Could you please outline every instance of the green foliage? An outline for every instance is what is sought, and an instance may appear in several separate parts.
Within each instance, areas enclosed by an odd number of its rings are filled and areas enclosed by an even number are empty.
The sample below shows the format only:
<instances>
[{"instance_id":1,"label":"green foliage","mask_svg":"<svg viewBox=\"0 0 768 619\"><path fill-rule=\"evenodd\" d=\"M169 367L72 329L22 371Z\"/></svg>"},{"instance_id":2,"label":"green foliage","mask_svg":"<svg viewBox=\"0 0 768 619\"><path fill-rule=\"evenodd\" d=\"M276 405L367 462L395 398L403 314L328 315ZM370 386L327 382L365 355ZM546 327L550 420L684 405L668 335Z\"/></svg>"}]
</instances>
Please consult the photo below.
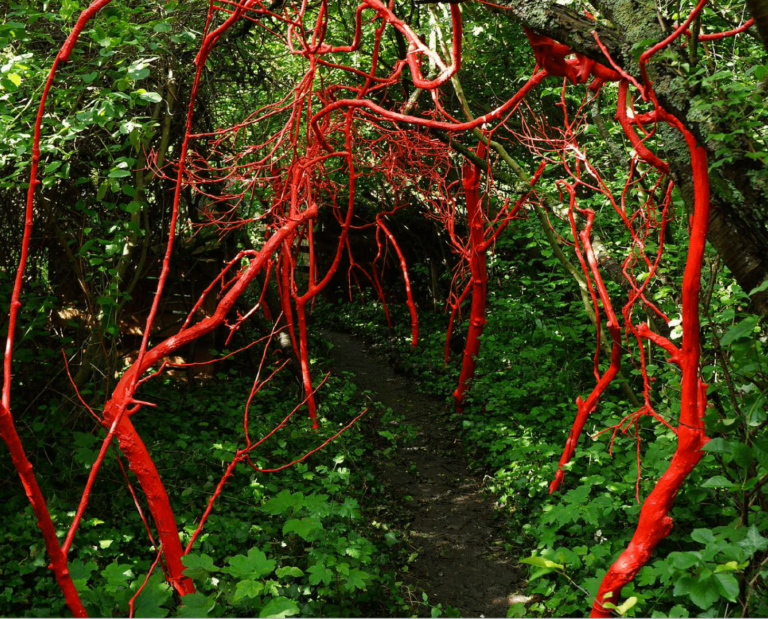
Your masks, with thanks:
<instances>
[{"instance_id":1,"label":"green foliage","mask_svg":"<svg viewBox=\"0 0 768 619\"><path fill-rule=\"evenodd\" d=\"M547 492L575 412L574 397L591 389L594 334L574 293L574 281L561 274L554 259L543 252L538 261L523 263L502 241L493 263L493 271L503 274L489 289L488 325L483 335L477 374L464 415L455 419L477 463L491 479L487 482L508 522L506 550L530 567L527 591L534 601L512 605L509 616L582 616L591 605L603 574L626 546L634 530L641 506L634 500L638 476L635 440L619 433L610 453L610 434L595 435L631 412L622 391L614 387L589 420L589 436L583 437L560 491L551 497ZM684 487L671 514L675 523L671 534L615 604L615 613L625 616L721 616L735 604L759 615L766 610L763 584L768 527L761 487L768 478L765 426L765 338L759 319L740 310L747 298L722 271L717 274L704 339L703 374L709 384L708 453ZM458 369L455 361L443 368L445 317L420 311L421 348L413 354L407 345L408 322L405 308L389 305L397 331L388 337L378 303L337 306L325 318L348 326L386 347L396 364L432 393L446 396L454 390ZM642 419L640 501L666 469L675 448L675 435L662 425ZM661 361L648 364L649 373L657 378L656 410L674 420L678 406L679 372ZM674 315L675 301L669 293L656 295L662 309ZM532 248L541 246L535 229L528 233ZM733 394L723 376L723 363L728 366ZM683 266L671 259L679 278Z\"/></svg>"}]
</instances>

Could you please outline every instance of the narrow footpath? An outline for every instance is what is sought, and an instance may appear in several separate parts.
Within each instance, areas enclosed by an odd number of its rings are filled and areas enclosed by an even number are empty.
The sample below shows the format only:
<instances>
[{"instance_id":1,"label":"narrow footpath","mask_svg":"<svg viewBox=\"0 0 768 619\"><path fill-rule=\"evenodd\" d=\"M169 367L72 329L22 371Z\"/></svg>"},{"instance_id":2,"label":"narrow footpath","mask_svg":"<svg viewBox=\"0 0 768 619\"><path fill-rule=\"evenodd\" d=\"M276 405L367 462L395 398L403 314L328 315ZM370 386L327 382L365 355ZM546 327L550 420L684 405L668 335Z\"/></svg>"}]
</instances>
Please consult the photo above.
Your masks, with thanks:
<instances>
[{"instance_id":1,"label":"narrow footpath","mask_svg":"<svg viewBox=\"0 0 768 619\"><path fill-rule=\"evenodd\" d=\"M416 431L416 440L400 447L392 459L377 464L379 476L402 506L410 523L409 541L418 556L405 576L407 583L415 585L428 593L430 605L447 604L460 610L462 617L505 617L511 595L522 588L525 570L503 552L503 520L494 518L492 502L482 492L480 479L470 471L460 438L453 429L445 428L446 404L442 400L421 394L405 377L399 375L359 338L348 334L327 331L322 335L334 344L332 352L335 371L355 373L353 381L359 389L373 392L374 398L404 417Z\"/></svg>"}]
</instances>

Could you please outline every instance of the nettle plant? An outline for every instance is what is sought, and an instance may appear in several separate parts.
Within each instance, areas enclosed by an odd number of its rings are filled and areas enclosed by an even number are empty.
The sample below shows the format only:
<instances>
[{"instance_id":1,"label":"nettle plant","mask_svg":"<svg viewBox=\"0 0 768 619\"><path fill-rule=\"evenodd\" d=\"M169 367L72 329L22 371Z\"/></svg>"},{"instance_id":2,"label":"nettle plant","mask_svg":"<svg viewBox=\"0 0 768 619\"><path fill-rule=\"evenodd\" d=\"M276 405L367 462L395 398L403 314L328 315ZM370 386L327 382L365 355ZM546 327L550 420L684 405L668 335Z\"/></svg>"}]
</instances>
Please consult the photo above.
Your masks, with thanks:
<instances>
[{"instance_id":1,"label":"nettle plant","mask_svg":"<svg viewBox=\"0 0 768 619\"><path fill-rule=\"evenodd\" d=\"M96 0L81 14L54 61L44 86L33 138L30 178L19 263L11 296L0 427L43 534L54 575L74 616L87 614L68 559L109 446L115 441L145 493L157 533L156 559L128 603L132 614L145 589L156 591L162 573L187 614L202 611L200 594L216 578L233 584L236 599L278 594L274 580L296 576L292 565L278 575L275 560L258 547L231 558L223 567L194 552L215 505L238 467L266 475L297 465L357 422L359 414L319 446L276 467L264 468L254 457L261 445L280 432L303 405L314 428L318 426L316 391L326 382L312 377L306 311L334 277L345 254L352 270L365 275L384 302L383 289L377 283L377 259L391 250L402 272L412 325L411 345L418 346L418 322L405 255L386 218L416 200L432 204L462 259L453 296L455 308L471 293L470 323L455 401L461 410L486 318L487 259L497 238L514 217L548 208L568 226L587 306L598 328L593 389L576 401L576 416L549 491L554 492L562 485L586 423L629 357L637 369L643 389L636 403L610 431L638 434L640 423L652 422L673 436L671 454L638 512L633 537L601 580L592 604L592 616L605 617L631 609L621 598L673 528L670 511L677 495L706 453L707 386L701 376L700 294L710 205L707 153L685 122L658 98L649 66L674 45L733 36L752 25L711 36L688 31L707 3L702 0L660 41L640 44L634 71L617 63L601 37L601 16L588 15L601 57L588 57L551 38L524 28L536 67L520 87L499 106L480 116L457 121L442 107L440 90L459 75L462 66L463 20L460 4L452 3L444 16L452 31L434 50L383 0L362 0L356 9L351 40L339 40L330 3L278 2L270 8L258 0L209 5L187 104L181 147L169 164L157 153L147 158L147 167L172 182L168 236L151 306L137 356L113 386L103 411L88 410L106 430L73 520L61 542L12 420L13 347L40 182L40 148L47 98L57 91L57 70L66 63L85 28L113 0ZM133 417L155 406L140 395L143 386L171 367L170 355L221 327L233 334L258 310L273 320L270 335L257 341L265 349L244 407L242 432L196 526L183 547L166 486L133 421ZM192 132L205 66L221 40L242 19L264 28L302 70L293 85L256 109L241 109L239 120L209 133ZM175 334L150 342L181 228L180 204L182 190L205 197L203 225L224 231L259 223L264 236L257 248L238 251L206 288ZM673 215L673 183L668 162L654 148L657 135L675 135L692 174L693 196L688 239L683 243L684 271L679 311L679 340L649 326L652 321L668 326L673 320L649 295L665 260L665 232ZM305 398L271 432L255 435L249 422L250 405L275 373L265 366L266 345L283 329L298 360ZM583 144L588 110L602 91L615 94L617 129L631 146L619 184L606 182ZM492 139L503 129L537 163L525 182L513 186L497 183L488 171L491 151L504 158L504 148ZM264 509L289 514L282 533L310 540L320 531L314 512L321 497L279 493ZM748 555L704 549L700 563L682 567L698 591L711 581L719 584L718 595L734 596L727 566L741 566ZM596 253L595 228L609 213L614 219L622 282L628 292L624 305L617 306ZM364 586L367 572L351 559L335 581L331 552L313 565L310 584L353 591ZM660 409L648 356L650 350L677 371L668 377L679 384L679 399L670 411ZM562 123L552 123L527 103L544 84L560 82ZM391 197L366 221L359 216L363 182L376 173ZM371 266L356 263L349 239L350 229L373 227L378 252ZM316 251L316 223L322 212L335 221L338 232L329 259L321 264ZM465 150L460 185L449 181L454 136L471 132L478 137L478 148ZM388 67L380 60L389 33L403 41L408 53ZM237 300L255 283L263 283L260 301L247 313L234 312ZM292 602L278 595L260 612L277 615L295 612ZM407 101L395 96L406 74L416 90ZM123 586L125 573L118 564L108 575L112 587ZM270 282L278 291L278 303L269 308L263 299ZM546 569L562 569L563 563L544 557L530 560ZM109 174L117 181L133 164L125 159ZM538 187L543 181L559 206L548 205ZM469 231L462 237L454 224L462 216L467 218ZM306 274L300 264L301 246L308 247ZM430 95L431 105L419 106L420 92ZM571 110L565 101L574 97L581 103ZM201 309L208 298L214 301L210 312ZM726 560L710 570L719 552ZM601 364L601 351L607 350L609 364ZM371 57L358 54L364 42ZM584 492L570 502L584 502ZM434 69L425 77L426 62Z\"/></svg>"}]
</instances>

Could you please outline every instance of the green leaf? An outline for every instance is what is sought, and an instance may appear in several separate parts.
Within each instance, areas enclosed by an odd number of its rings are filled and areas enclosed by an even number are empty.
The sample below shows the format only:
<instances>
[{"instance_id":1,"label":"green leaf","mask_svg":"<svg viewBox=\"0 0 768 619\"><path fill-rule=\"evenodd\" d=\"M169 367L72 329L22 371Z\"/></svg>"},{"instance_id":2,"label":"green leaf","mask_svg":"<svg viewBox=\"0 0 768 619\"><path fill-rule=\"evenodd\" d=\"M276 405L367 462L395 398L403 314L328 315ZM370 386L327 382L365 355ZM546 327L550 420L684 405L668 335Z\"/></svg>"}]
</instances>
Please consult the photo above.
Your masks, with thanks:
<instances>
[{"instance_id":1,"label":"green leaf","mask_svg":"<svg viewBox=\"0 0 768 619\"><path fill-rule=\"evenodd\" d=\"M352 592L355 588L363 590L366 589L366 580L370 579L370 574L367 573L358 569L354 569L350 571L344 586Z\"/></svg>"},{"instance_id":2,"label":"green leaf","mask_svg":"<svg viewBox=\"0 0 768 619\"><path fill-rule=\"evenodd\" d=\"M323 528L321 523L315 519L307 518L300 519L292 519L287 521L283 528L283 534L295 533L307 541L311 541L317 537L317 533Z\"/></svg>"},{"instance_id":3,"label":"green leaf","mask_svg":"<svg viewBox=\"0 0 768 619\"><path fill-rule=\"evenodd\" d=\"M283 490L274 498L270 500L261 507L261 511L274 515L285 513L290 509L296 511L302 507L304 502L304 495L299 492L293 494L287 490Z\"/></svg>"},{"instance_id":4,"label":"green leaf","mask_svg":"<svg viewBox=\"0 0 768 619\"><path fill-rule=\"evenodd\" d=\"M538 579L551 573L557 571L551 568L538 568L529 576L528 581L529 584Z\"/></svg>"},{"instance_id":5,"label":"green leaf","mask_svg":"<svg viewBox=\"0 0 768 619\"><path fill-rule=\"evenodd\" d=\"M753 462L752 448L744 443L734 443L732 454L734 462L742 468L747 469Z\"/></svg>"},{"instance_id":6,"label":"green leaf","mask_svg":"<svg viewBox=\"0 0 768 619\"><path fill-rule=\"evenodd\" d=\"M709 441L702 449L702 451L713 453L730 453L732 448L731 443L723 438L716 438Z\"/></svg>"},{"instance_id":7,"label":"green leaf","mask_svg":"<svg viewBox=\"0 0 768 619\"><path fill-rule=\"evenodd\" d=\"M675 568L682 570L686 570L694 566L699 564L701 560L697 553L687 552L671 552L668 557L672 562Z\"/></svg>"},{"instance_id":8,"label":"green leaf","mask_svg":"<svg viewBox=\"0 0 768 619\"><path fill-rule=\"evenodd\" d=\"M768 469L768 441L756 441L753 445L753 454L755 458L763 469Z\"/></svg>"},{"instance_id":9,"label":"green leaf","mask_svg":"<svg viewBox=\"0 0 768 619\"><path fill-rule=\"evenodd\" d=\"M737 543L749 553L750 556L758 552L760 552L768 548L768 539L761 536L759 531L755 525L752 525L747 531L745 538Z\"/></svg>"},{"instance_id":10,"label":"green leaf","mask_svg":"<svg viewBox=\"0 0 768 619\"><path fill-rule=\"evenodd\" d=\"M292 600L282 597L278 597L271 600L261 611L259 615L260 618L283 618L297 615L300 611L296 603Z\"/></svg>"},{"instance_id":11,"label":"green leaf","mask_svg":"<svg viewBox=\"0 0 768 619\"><path fill-rule=\"evenodd\" d=\"M709 543L714 542L714 535L710 529L696 529L691 533L691 538L695 541L705 545Z\"/></svg>"},{"instance_id":12,"label":"green leaf","mask_svg":"<svg viewBox=\"0 0 768 619\"><path fill-rule=\"evenodd\" d=\"M310 575L309 578L310 585L317 585L322 582L327 585L331 583L333 579L333 572L323 564L318 563L312 566L307 570Z\"/></svg>"},{"instance_id":13,"label":"green leaf","mask_svg":"<svg viewBox=\"0 0 768 619\"><path fill-rule=\"evenodd\" d=\"M172 596L172 592L171 587L164 582L162 573L156 572L150 578L146 585L136 599L134 607L134 617L140 618L164 617L168 615L168 609L162 607ZM144 579L140 579L133 583L133 587L136 591L141 585Z\"/></svg>"},{"instance_id":14,"label":"green leaf","mask_svg":"<svg viewBox=\"0 0 768 619\"><path fill-rule=\"evenodd\" d=\"M276 563L274 560L267 560L265 553L257 548L253 548L248 553L247 557L243 555L239 555L229 558L228 561L231 567L227 569L229 573L239 578L254 579L269 574L275 569Z\"/></svg>"},{"instance_id":15,"label":"green leaf","mask_svg":"<svg viewBox=\"0 0 768 619\"><path fill-rule=\"evenodd\" d=\"M521 563L543 568L554 569L564 569L564 565L556 563L550 560L543 557L537 556L533 556L528 558L522 559L519 562Z\"/></svg>"},{"instance_id":16,"label":"green leaf","mask_svg":"<svg viewBox=\"0 0 768 619\"><path fill-rule=\"evenodd\" d=\"M110 186L108 182L104 180L101 184L97 192L96 198L99 202L105 197L108 191Z\"/></svg>"},{"instance_id":17,"label":"green leaf","mask_svg":"<svg viewBox=\"0 0 768 619\"><path fill-rule=\"evenodd\" d=\"M142 100L147 101L153 103L159 103L162 101L162 97L158 93L154 92L140 92L139 96Z\"/></svg>"},{"instance_id":18,"label":"green leaf","mask_svg":"<svg viewBox=\"0 0 768 619\"><path fill-rule=\"evenodd\" d=\"M717 573L733 571L737 571L740 569L737 561L730 561L724 564L717 565L715 571L716 575Z\"/></svg>"},{"instance_id":19,"label":"green leaf","mask_svg":"<svg viewBox=\"0 0 768 619\"><path fill-rule=\"evenodd\" d=\"M207 619L209 611L214 607L215 602L200 592L185 595L182 599L183 604L179 609L176 616L179 617L192 619L196 618Z\"/></svg>"},{"instance_id":20,"label":"green leaf","mask_svg":"<svg viewBox=\"0 0 768 619\"><path fill-rule=\"evenodd\" d=\"M73 581L82 581L84 585L91 577L91 573L97 569L97 565L92 561L85 563L79 560L75 560L69 563L69 567L70 575Z\"/></svg>"},{"instance_id":21,"label":"green leaf","mask_svg":"<svg viewBox=\"0 0 768 619\"><path fill-rule=\"evenodd\" d=\"M235 602L239 601L244 598L254 598L260 595L264 589L264 585L263 583L248 579L249 580L242 580L237 583L234 598Z\"/></svg>"},{"instance_id":22,"label":"green leaf","mask_svg":"<svg viewBox=\"0 0 768 619\"><path fill-rule=\"evenodd\" d=\"M196 580L206 580L210 573L219 571L218 567L214 565L212 558L206 554L190 554L182 557L182 562L186 568L183 572L186 576Z\"/></svg>"},{"instance_id":23,"label":"green leaf","mask_svg":"<svg viewBox=\"0 0 768 619\"><path fill-rule=\"evenodd\" d=\"M705 610L709 608L719 599L720 595L714 582L711 576L706 576L693 583L688 593L692 602L702 609Z\"/></svg>"},{"instance_id":24,"label":"green leaf","mask_svg":"<svg viewBox=\"0 0 768 619\"><path fill-rule=\"evenodd\" d=\"M738 580L731 573L715 573L714 578L721 596L730 601L731 602L736 602L738 598L740 589Z\"/></svg>"},{"instance_id":25,"label":"green leaf","mask_svg":"<svg viewBox=\"0 0 768 619\"><path fill-rule=\"evenodd\" d=\"M44 172L45 174L49 174L54 172L62 165L62 161L54 161L45 167Z\"/></svg>"},{"instance_id":26,"label":"green leaf","mask_svg":"<svg viewBox=\"0 0 768 619\"><path fill-rule=\"evenodd\" d=\"M686 618L690 617L688 609L681 605L676 605L670 609L669 613L669 617L682 618Z\"/></svg>"},{"instance_id":27,"label":"green leaf","mask_svg":"<svg viewBox=\"0 0 768 619\"><path fill-rule=\"evenodd\" d=\"M126 564L119 564L116 562L107 566L101 573L107 580L108 585L107 590L114 592L119 586L127 586L128 580L134 577L131 566Z\"/></svg>"},{"instance_id":28,"label":"green leaf","mask_svg":"<svg viewBox=\"0 0 768 619\"><path fill-rule=\"evenodd\" d=\"M759 320L758 316L751 315L729 329L722 337L720 343L723 346L727 346L736 341L742 338L750 336L756 327Z\"/></svg>"},{"instance_id":29,"label":"green leaf","mask_svg":"<svg viewBox=\"0 0 768 619\"><path fill-rule=\"evenodd\" d=\"M131 79L136 80L144 79L150 75L150 71L148 67L142 62L140 62L135 64L128 68L128 74Z\"/></svg>"},{"instance_id":30,"label":"green leaf","mask_svg":"<svg viewBox=\"0 0 768 619\"><path fill-rule=\"evenodd\" d=\"M732 482L723 476L714 476L703 483L700 487L707 488L730 488L733 486Z\"/></svg>"},{"instance_id":31,"label":"green leaf","mask_svg":"<svg viewBox=\"0 0 768 619\"><path fill-rule=\"evenodd\" d=\"M300 577L304 575L304 572L300 568L296 567L281 567L276 570L276 574L278 578L283 578L287 576L296 577Z\"/></svg>"},{"instance_id":32,"label":"green leaf","mask_svg":"<svg viewBox=\"0 0 768 619\"><path fill-rule=\"evenodd\" d=\"M620 606L616 607L616 611L619 615L623 616L632 608L637 604L638 600L637 596L631 596L623 603Z\"/></svg>"},{"instance_id":33,"label":"green leaf","mask_svg":"<svg viewBox=\"0 0 768 619\"><path fill-rule=\"evenodd\" d=\"M124 169L116 169L109 172L108 178L114 179L123 178L127 177L131 175L131 171Z\"/></svg>"},{"instance_id":34,"label":"green leaf","mask_svg":"<svg viewBox=\"0 0 768 619\"><path fill-rule=\"evenodd\" d=\"M750 297L760 292L762 292L768 289L768 279L766 279L759 285L751 290L748 294Z\"/></svg>"},{"instance_id":35,"label":"green leaf","mask_svg":"<svg viewBox=\"0 0 768 619\"><path fill-rule=\"evenodd\" d=\"M123 204L122 209L126 212L132 214L140 211L142 207L142 203L137 201L133 201L124 206Z\"/></svg>"}]
</instances>

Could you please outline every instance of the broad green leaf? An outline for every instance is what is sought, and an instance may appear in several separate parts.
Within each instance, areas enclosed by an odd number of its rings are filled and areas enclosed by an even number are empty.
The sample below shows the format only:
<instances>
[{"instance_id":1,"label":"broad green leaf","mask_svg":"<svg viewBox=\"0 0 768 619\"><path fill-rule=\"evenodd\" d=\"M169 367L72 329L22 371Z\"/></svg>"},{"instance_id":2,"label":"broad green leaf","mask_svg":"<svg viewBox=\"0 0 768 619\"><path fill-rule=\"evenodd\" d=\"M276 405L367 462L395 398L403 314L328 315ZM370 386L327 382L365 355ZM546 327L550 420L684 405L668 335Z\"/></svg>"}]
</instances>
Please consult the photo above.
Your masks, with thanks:
<instances>
[{"instance_id":1,"label":"broad green leaf","mask_svg":"<svg viewBox=\"0 0 768 619\"><path fill-rule=\"evenodd\" d=\"M319 563L310 567L307 571L309 574L309 581L311 585L317 585L322 582L327 585L331 583L333 579L333 572L324 565Z\"/></svg>"},{"instance_id":2,"label":"broad green leaf","mask_svg":"<svg viewBox=\"0 0 768 619\"><path fill-rule=\"evenodd\" d=\"M253 548L248 553L247 557L243 555L238 555L228 559L230 566L227 571L231 574L239 578L248 579L254 579L259 578L272 572L275 568L276 562L270 559L268 560L263 552L257 548Z\"/></svg>"},{"instance_id":3,"label":"broad green leaf","mask_svg":"<svg viewBox=\"0 0 768 619\"><path fill-rule=\"evenodd\" d=\"M696 529L691 533L691 538L695 541L705 545L709 543L714 541L714 535L710 529Z\"/></svg>"},{"instance_id":4,"label":"broad green leaf","mask_svg":"<svg viewBox=\"0 0 768 619\"><path fill-rule=\"evenodd\" d=\"M719 437L709 441L702 449L702 451L713 453L730 453L732 448L731 442Z\"/></svg>"},{"instance_id":5,"label":"broad green leaf","mask_svg":"<svg viewBox=\"0 0 768 619\"><path fill-rule=\"evenodd\" d=\"M296 511L302 507L304 502L304 495L299 492L293 494L287 490L283 490L278 495L261 506L261 511L274 515L285 513L290 509Z\"/></svg>"},{"instance_id":6,"label":"broad green leaf","mask_svg":"<svg viewBox=\"0 0 768 619\"><path fill-rule=\"evenodd\" d=\"M768 279L766 279L759 285L751 290L748 294L750 297L760 292L762 292L768 289Z\"/></svg>"},{"instance_id":7,"label":"broad green leaf","mask_svg":"<svg viewBox=\"0 0 768 619\"><path fill-rule=\"evenodd\" d=\"M717 573L734 571L740 570L739 565L737 561L730 561L724 564L717 565L715 571L716 575Z\"/></svg>"},{"instance_id":8,"label":"broad green leaf","mask_svg":"<svg viewBox=\"0 0 768 619\"><path fill-rule=\"evenodd\" d=\"M91 573L97 569L97 565L92 561L85 563L77 559L69 563L69 568L71 579L79 581L83 581L83 584L90 579Z\"/></svg>"},{"instance_id":9,"label":"broad green leaf","mask_svg":"<svg viewBox=\"0 0 768 619\"><path fill-rule=\"evenodd\" d=\"M739 594L739 582L731 573L715 573L713 577L716 583L721 596L732 602L736 602Z\"/></svg>"},{"instance_id":10,"label":"broad green leaf","mask_svg":"<svg viewBox=\"0 0 768 619\"><path fill-rule=\"evenodd\" d=\"M677 569L684 570L688 569L700 563L701 559L698 555L698 553L686 552L671 552L668 557L672 562L672 563Z\"/></svg>"},{"instance_id":11,"label":"broad green leaf","mask_svg":"<svg viewBox=\"0 0 768 619\"><path fill-rule=\"evenodd\" d=\"M537 556L533 556L528 558L522 559L518 562L525 564L528 564L533 566L546 568L551 569L564 569L564 565L556 563L550 560L543 557Z\"/></svg>"},{"instance_id":12,"label":"broad green leaf","mask_svg":"<svg viewBox=\"0 0 768 619\"><path fill-rule=\"evenodd\" d=\"M672 617L686 619L691 616L688 609L681 605L675 605L670 609L668 617Z\"/></svg>"},{"instance_id":13,"label":"broad green leaf","mask_svg":"<svg viewBox=\"0 0 768 619\"><path fill-rule=\"evenodd\" d=\"M150 75L150 71L148 67L142 62L138 62L128 68L128 74L131 79L136 80L144 79Z\"/></svg>"},{"instance_id":14,"label":"broad green leaf","mask_svg":"<svg viewBox=\"0 0 768 619\"><path fill-rule=\"evenodd\" d=\"M730 328L723 336L720 342L722 346L727 346L739 339L750 336L755 328L759 320L759 316L750 315L737 324Z\"/></svg>"},{"instance_id":15,"label":"broad green leaf","mask_svg":"<svg viewBox=\"0 0 768 619\"><path fill-rule=\"evenodd\" d=\"M352 569L347 578L345 585L352 592L355 588L363 590L366 588L366 580L370 578L370 575L366 572L356 569Z\"/></svg>"},{"instance_id":16,"label":"broad green leaf","mask_svg":"<svg viewBox=\"0 0 768 619\"><path fill-rule=\"evenodd\" d=\"M264 585L263 583L248 579L239 581L236 586L236 591L234 597L234 601L239 601L244 598L254 598L261 594L264 589Z\"/></svg>"},{"instance_id":17,"label":"broad green leaf","mask_svg":"<svg viewBox=\"0 0 768 619\"><path fill-rule=\"evenodd\" d=\"M319 521L309 518L304 518L302 519L292 519L287 521L283 528L283 534L295 533L307 541L311 541L316 538L317 534L323 527Z\"/></svg>"},{"instance_id":18,"label":"broad green leaf","mask_svg":"<svg viewBox=\"0 0 768 619\"><path fill-rule=\"evenodd\" d=\"M292 600L282 597L278 597L273 599L263 608L259 614L259 618L276 618L280 619L297 615L300 611L298 605Z\"/></svg>"},{"instance_id":19,"label":"broad green leaf","mask_svg":"<svg viewBox=\"0 0 768 619\"><path fill-rule=\"evenodd\" d=\"M118 169L110 171L108 178L114 179L123 178L127 177L131 175L131 171L124 169Z\"/></svg>"},{"instance_id":20,"label":"broad green leaf","mask_svg":"<svg viewBox=\"0 0 768 619\"><path fill-rule=\"evenodd\" d=\"M757 460L761 467L768 470L768 441L756 441L753 445L753 454L756 460Z\"/></svg>"},{"instance_id":21,"label":"broad green leaf","mask_svg":"<svg viewBox=\"0 0 768 619\"><path fill-rule=\"evenodd\" d=\"M147 619L154 617L163 617L167 616L169 611L162 606L172 597L172 592L171 587L164 582L162 573L156 572L150 578L146 585L136 599L134 607L134 616L138 618ZM132 589L137 590L143 582L143 577L132 584Z\"/></svg>"},{"instance_id":22,"label":"broad green leaf","mask_svg":"<svg viewBox=\"0 0 768 619\"><path fill-rule=\"evenodd\" d=\"M208 578L209 573L220 571L218 567L214 565L212 558L206 554L190 554L182 557L182 561L185 567L183 574L195 580L204 580Z\"/></svg>"},{"instance_id":23,"label":"broad green leaf","mask_svg":"<svg viewBox=\"0 0 768 619\"><path fill-rule=\"evenodd\" d=\"M528 581L529 584L534 581L538 579L551 573L555 572L555 570L551 568L538 568L529 576Z\"/></svg>"},{"instance_id":24,"label":"broad green leaf","mask_svg":"<svg viewBox=\"0 0 768 619\"><path fill-rule=\"evenodd\" d=\"M139 96L142 100L147 101L153 103L159 103L162 101L162 97L158 93L154 92L140 92Z\"/></svg>"},{"instance_id":25,"label":"broad green leaf","mask_svg":"<svg viewBox=\"0 0 768 619\"><path fill-rule=\"evenodd\" d=\"M701 487L706 488L730 488L733 486L732 482L723 476L714 476L703 483Z\"/></svg>"},{"instance_id":26,"label":"broad green leaf","mask_svg":"<svg viewBox=\"0 0 768 619\"><path fill-rule=\"evenodd\" d=\"M121 207L126 212L131 214L136 213L140 211L142 207L142 203L137 201L133 201Z\"/></svg>"},{"instance_id":27,"label":"broad green leaf","mask_svg":"<svg viewBox=\"0 0 768 619\"><path fill-rule=\"evenodd\" d=\"M114 592L119 586L127 586L128 580L134 577L131 566L126 564L119 564L115 562L108 565L101 573L107 580L107 590Z\"/></svg>"},{"instance_id":28,"label":"broad green leaf","mask_svg":"<svg viewBox=\"0 0 768 619\"><path fill-rule=\"evenodd\" d=\"M276 574L278 578L283 578L287 576L296 577L300 577L304 575L304 572L300 568L296 567L281 567L276 570Z\"/></svg>"},{"instance_id":29,"label":"broad green leaf","mask_svg":"<svg viewBox=\"0 0 768 619\"><path fill-rule=\"evenodd\" d=\"M760 552L768 548L768 540L762 536L756 526L752 525L747 531L745 538L737 544L748 552L750 556L758 552Z\"/></svg>"},{"instance_id":30,"label":"broad green leaf","mask_svg":"<svg viewBox=\"0 0 768 619\"><path fill-rule=\"evenodd\" d=\"M692 584L688 593L691 601L703 610L710 608L720 597L716 584L711 576L707 576L696 581Z\"/></svg>"},{"instance_id":31,"label":"broad green leaf","mask_svg":"<svg viewBox=\"0 0 768 619\"><path fill-rule=\"evenodd\" d=\"M732 456L735 463L742 468L749 468L753 461L752 448L744 443L735 443L733 446Z\"/></svg>"},{"instance_id":32,"label":"broad green leaf","mask_svg":"<svg viewBox=\"0 0 768 619\"><path fill-rule=\"evenodd\" d=\"M213 607L215 603L205 595L199 592L185 595L182 599L182 604L177 613L177 617L193 619L197 618L202 619L207 619L208 614Z\"/></svg>"},{"instance_id":33,"label":"broad green leaf","mask_svg":"<svg viewBox=\"0 0 768 619\"><path fill-rule=\"evenodd\" d=\"M44 170L44 174L49 174L54 172L62 165L62 161L54 161L46 166Z\"/></svg>"}]
</instances>

